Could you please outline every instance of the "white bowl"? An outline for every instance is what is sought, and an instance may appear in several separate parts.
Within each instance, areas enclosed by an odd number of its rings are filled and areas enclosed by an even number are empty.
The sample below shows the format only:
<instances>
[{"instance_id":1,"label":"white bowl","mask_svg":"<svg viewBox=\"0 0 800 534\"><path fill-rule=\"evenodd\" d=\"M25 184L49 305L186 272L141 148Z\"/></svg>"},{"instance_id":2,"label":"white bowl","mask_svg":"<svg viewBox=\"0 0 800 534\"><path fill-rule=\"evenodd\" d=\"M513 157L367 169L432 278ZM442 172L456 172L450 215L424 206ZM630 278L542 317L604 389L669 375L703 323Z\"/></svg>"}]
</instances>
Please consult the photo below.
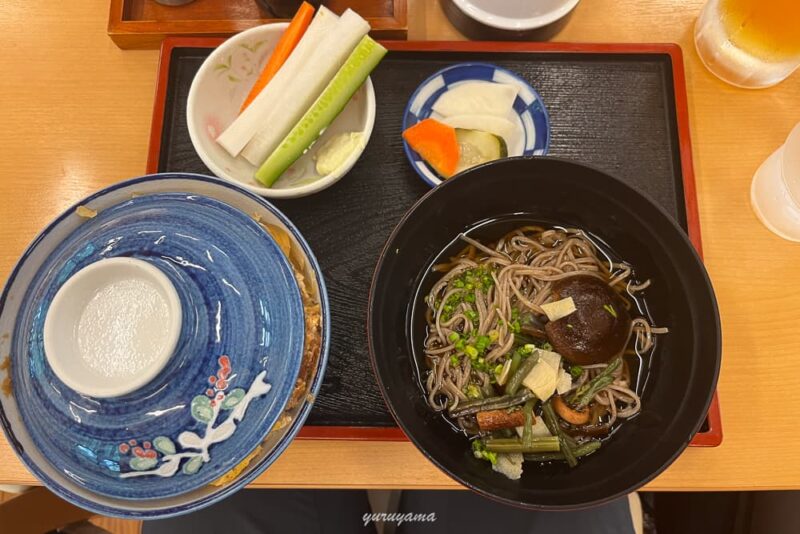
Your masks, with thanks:
<instances>
[{"instance_id":1,"label":"white bowl","mask_svg":"<svg viewBox=\"0 0 800 534\"><path fill-rule=\"evenodd\" d=\"M485 25L502 30L515 31L523 31L537 29L548 25L566 16L578 4L579 0L540 0L536 1L522 0L452 0L455 6L471 18Z\"/></svg>"},{"instance_id":2,"label":"white bowl","mask_svg":"<svg viewBox=\"0 0 800 534\"><path fill-rule=\"evenodd\" d=\"M372 133L375 117L375 92L370 78L365 82L340 114L311 148L288 169L270 189L253 179L257 168L241 157L234 158L214 140L237 116L241 105L288 23L275 23L255 27L240 33L227 40L209 55L196 74L189 92L187 104L187 126L193 146L205 165L217 176L269 198L294 198L309 195L333 185L351 169L362 153ZM365 136L362 148L353 152L347 160L333 173L323 176L316 174L314 158L317 149L333 136L343 132L361 132Z\"/></svg>"},{"instance_id":3,"label":"white bowl","mask_svg":"<svg viewBox=\"0 0 800 534\"><path fill-rule=\"evenodd\" d=\"M58 290L47 312L44 328L44 344L47 361L59 379L71 388L85 395L103 398L121 396L136 390L149 382L163 369L173 353L180 335L182 316L180 299L170 279L155 266L145 261L133 258L120 257L99 260L70 277Z\"/></svg>"}]
</instances>

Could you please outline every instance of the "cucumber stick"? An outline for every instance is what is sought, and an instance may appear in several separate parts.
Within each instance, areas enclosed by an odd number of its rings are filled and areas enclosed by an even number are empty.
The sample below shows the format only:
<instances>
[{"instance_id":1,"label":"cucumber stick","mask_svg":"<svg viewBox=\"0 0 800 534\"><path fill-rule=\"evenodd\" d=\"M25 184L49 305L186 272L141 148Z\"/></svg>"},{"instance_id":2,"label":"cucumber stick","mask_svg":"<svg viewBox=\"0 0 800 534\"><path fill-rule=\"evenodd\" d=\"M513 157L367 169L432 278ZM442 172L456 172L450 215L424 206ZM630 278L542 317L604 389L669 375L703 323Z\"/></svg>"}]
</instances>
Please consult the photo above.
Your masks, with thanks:
<instances>
[{"instance_id":1,"label":"cucumber stick","mask_svg":"<svg viewBox=\"0 0 800 534\"><path fill-rule=\"evenodd\" d=\"M256 167L263 163L320 95L363 37L369 33L370 25L359 15L349 8L339 18L332 32L326 36L306 62L299 64L299 68L289 85L269 103L270 112L264 117L259 129L240 154Z\"/></svg>"},{"instance_id":2,"label":"cucumber stick","mask_svg":"<svg viewBox=\"0 0 800 534\"><path fill-rule=\"evenodd\" d=\"M341 112L353 95L364 82L386 53L386 49L368 36L364 36L319 97L266 160L255 174L256 179L270 188L284 171L304 153Z\"/></svg>"}]
</instances>

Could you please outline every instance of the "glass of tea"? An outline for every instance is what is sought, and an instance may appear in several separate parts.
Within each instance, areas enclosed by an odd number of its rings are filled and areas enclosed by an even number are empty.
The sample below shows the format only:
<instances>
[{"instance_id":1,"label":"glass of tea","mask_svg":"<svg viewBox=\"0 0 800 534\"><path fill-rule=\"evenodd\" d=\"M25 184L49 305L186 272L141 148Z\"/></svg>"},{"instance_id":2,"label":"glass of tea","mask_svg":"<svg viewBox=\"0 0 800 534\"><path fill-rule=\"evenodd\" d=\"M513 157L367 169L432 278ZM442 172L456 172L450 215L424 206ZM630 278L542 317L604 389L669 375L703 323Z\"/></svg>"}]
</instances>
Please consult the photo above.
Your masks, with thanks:
<instances>
[{"instance_id":1,"label":"glass of tea","mask_svg":"<svg viewBox=\"0 0 800 534\"><path fill-rule=\"evenodd\" d=\"M709 0L697 20L694 34L697 51L705 66L718 77L730 84L745 88L765 88L781 82L800 66L800 0Z\"/></svg>"}]
</instances>

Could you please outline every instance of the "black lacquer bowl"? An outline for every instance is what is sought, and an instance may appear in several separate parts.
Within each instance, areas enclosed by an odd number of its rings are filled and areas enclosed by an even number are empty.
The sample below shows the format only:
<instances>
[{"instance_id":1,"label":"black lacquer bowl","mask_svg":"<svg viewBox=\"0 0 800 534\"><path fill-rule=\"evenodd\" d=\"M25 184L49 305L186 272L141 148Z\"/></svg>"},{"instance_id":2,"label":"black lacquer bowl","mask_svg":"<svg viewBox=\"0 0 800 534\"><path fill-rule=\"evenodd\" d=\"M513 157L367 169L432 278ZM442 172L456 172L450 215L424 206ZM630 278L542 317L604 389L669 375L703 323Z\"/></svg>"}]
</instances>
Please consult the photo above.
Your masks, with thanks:
<instances>
[{"instance_id":1,"label":"black lacquer bowl","mask_svg":"<svg viewBox=\"0 0 800 534\"><path fill-rule=\"evenodd\" d=\"M615 178L592 168L553 158L514 158L483 165L458 176L433 189L408 211L388 240L376 268L369 303L368 332L372 362L381 389L392 414L408 437L431 461L457 481L482 494L510 504L536 509L571 509L600 503L638 489L670 465L688 444L703 423L716 386L721 358L721 337L718 311L713 289L699 257L683 230L659 207L638 192ZM526 462L522 478L515 482L493 471L487 462L474 458L467 440L427 406L416 369L424 369L420 347L424 337L424 306L412 306L427 290L432 278L425 275L434 259L463 231L492 220L510 218L524 222L537 221L582 228L605 241L619 256L633 265L638 279L652 278L653 285L646 291L646 300L656 324L669 327L670 333L660 337L651 358L650 374L642 395L642 413L623 424L598 452L582 460L574 470L563 464L540 465ZM497 225L478 228L474 236L495 238L511 228L506 224L493 235L484 234Z\"/></svg>"}]
</instances>

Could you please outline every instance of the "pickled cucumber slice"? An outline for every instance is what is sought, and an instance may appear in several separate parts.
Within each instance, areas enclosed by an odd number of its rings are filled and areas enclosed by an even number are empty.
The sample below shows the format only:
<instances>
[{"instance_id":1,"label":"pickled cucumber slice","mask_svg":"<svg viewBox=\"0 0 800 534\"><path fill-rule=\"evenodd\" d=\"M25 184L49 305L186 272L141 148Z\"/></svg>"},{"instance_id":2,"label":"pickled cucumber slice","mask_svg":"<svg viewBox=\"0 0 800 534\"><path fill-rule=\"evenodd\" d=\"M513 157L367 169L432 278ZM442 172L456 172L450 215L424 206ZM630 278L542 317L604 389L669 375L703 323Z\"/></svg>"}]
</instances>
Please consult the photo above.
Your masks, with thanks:
<instances>
[{"instance_id":1,"label":"pickled cucumber slice","mask_svg":"<svg viewBox=\"0 0 800 534\"><path fill-rule=\"evenodd\" d=\"M507 149L505 141L500 137L484 131L462 129L456 128L456 137L460 150L460 155L457 170L459 172L483 163L507 157Z\"/></svg>"}]
</instances>

